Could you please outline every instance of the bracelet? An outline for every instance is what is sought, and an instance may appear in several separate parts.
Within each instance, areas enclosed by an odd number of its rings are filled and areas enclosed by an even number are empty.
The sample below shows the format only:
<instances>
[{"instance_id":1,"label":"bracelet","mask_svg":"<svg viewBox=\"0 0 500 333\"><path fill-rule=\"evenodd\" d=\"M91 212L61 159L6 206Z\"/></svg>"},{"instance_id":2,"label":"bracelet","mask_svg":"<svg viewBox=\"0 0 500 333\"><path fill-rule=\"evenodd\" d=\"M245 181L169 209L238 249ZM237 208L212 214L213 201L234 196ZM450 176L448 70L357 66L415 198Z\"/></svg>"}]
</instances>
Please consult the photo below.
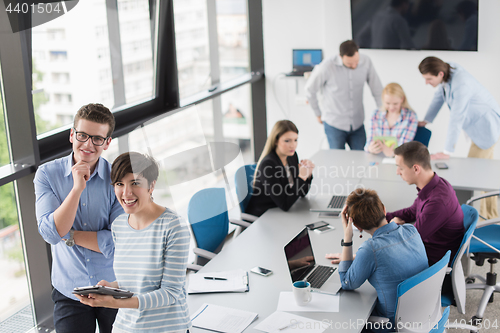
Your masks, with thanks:
<instances>
[{"instance_id":1,"label":"bracelet","mask_svg":"<svg viewBox=\"0 0 500 333\"><path fill-rule=\"evenodd\" d=\"M341 246L351 246L353 245L353 241L346 243L348 242L344 242L343 238L341 241Z\"/></svg>"}]
</instances>

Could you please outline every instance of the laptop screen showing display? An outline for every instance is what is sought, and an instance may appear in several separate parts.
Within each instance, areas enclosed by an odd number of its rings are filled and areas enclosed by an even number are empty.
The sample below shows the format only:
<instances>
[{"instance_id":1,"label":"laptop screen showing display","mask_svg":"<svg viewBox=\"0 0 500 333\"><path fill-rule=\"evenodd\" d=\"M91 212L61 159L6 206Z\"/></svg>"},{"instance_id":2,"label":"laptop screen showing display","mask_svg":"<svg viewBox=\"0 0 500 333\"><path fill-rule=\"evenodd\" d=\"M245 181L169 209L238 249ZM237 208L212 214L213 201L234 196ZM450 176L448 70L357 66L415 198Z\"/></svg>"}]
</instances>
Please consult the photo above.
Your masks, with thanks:
<instances>
[{"instance_id":1,"label":"laptop screen showing display","mask_svg":"<svg viewBox=\"0 0 500 333\"><path fill-rule=\"evenodd\" d=\"M293 282L301 280L314 268L315 262L311 244L307 229L305 227L296 237L285 246L284 250L287 261Z\"/></svg>"},{"instance_id":2,"label":"laptop screen showing display","mask_svg":"<svg viewBox=\"0 0 500 333\"><path fill-rule=\"evenodd\" d=\"M322 49L293 49L293 70L312 70L315 65L319 64L322 60Z\"/></svg>"}]
</instances>

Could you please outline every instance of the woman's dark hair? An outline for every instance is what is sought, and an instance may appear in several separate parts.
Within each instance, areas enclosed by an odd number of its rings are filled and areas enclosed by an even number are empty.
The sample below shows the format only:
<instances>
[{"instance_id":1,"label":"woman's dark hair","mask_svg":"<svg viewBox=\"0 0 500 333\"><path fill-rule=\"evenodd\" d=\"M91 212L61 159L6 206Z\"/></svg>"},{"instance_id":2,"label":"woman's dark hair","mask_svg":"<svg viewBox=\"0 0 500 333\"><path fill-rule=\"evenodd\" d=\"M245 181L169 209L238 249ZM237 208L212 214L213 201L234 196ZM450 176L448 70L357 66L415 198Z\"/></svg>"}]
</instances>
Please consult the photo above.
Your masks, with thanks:
<instances>
[{"instance_id":1,"label":"woman's dark hair","mask_svg":"<svg viewBox=\"0 0 500 333\"><path fill-rule=\"evenodd\" d=\"M454 69L449 64L436 57L430 57L423 59L419 66L419 70L421 74L430 74L434 76L438 76L439 72L444 72L443 81L446 82L450 79L451 69Z\"/></svg>"},{"instance_id":2,"label":"woman's dark hair","mask_svg":"<svg viewBox=\"0 0 500 333\"><path fill-rule=\"evenodd\" d=\"M147 179L149 185L158 179L159 171L159 165L153 157L136 152L127 152L118 156L113 162L111 170L111 177L112 185L114 185L122 180L127 174L131 173L138 174Z\"/></svg>"},{"instance_id":3,"label":"woman's dark hair","mask_svg":"<svg viewBox=\"0 0 500 333\"><path fill-rule=\"evenodd\" d=\"M352 218L354 225L364 230L369 230L373 228L379 227L380 224L385 217L384 206L377 194L376 191L369 189L359 188L350 193L346 201L348 218Z\"/></svg>"}]
</instances>

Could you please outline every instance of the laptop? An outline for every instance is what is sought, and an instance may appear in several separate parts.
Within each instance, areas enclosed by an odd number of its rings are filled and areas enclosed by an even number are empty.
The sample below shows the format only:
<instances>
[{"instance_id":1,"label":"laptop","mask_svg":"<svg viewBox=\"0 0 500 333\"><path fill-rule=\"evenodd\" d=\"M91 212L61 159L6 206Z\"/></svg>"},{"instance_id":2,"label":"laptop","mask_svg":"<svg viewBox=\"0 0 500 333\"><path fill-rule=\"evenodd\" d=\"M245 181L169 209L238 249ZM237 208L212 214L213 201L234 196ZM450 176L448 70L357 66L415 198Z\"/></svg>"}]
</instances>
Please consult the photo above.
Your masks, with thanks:
<instances>
[{"instance_id":1,"label":"laptop","mask_svg":"<svg viewBox=\"0 0 500 333\"><path fill-rule=\"evenodd\" d=\"M338 195L333 195L327 205L325 203L323 206L310 208L311 213L312 212L329 213L337 213L336 216L338 216L342 210L345 204L347 197L348 196Z\"/></svg>"},{"instance_id":2,"label":"laptop","mask_svg":"<svg viewBox=\"0 0 500 333\"><path fill-rule=\"evenodd\" d=\"M313 70L313 68L323 60L322 51L321 49L293 49L292 55L293 59L293 70L285 76L303 76L305 72L309 72Z\"/></svg>"},{"instance_id":3,"label":"laptop","mask_svg":"<svg viewBox=\"0 0 500 333\"><path fill-rule=\"evenodd\" d=\"M284 250L288 265L291 277L293 283L297 281L308 281L311 285L311 289L318 292L329 294L336 294L341 287L340 277L339 274L334 274L337 268L329 266L316 265L310 239L307 228L304 228L301 232L290 241L284 248Z\"/></svg>"}]
</instances>

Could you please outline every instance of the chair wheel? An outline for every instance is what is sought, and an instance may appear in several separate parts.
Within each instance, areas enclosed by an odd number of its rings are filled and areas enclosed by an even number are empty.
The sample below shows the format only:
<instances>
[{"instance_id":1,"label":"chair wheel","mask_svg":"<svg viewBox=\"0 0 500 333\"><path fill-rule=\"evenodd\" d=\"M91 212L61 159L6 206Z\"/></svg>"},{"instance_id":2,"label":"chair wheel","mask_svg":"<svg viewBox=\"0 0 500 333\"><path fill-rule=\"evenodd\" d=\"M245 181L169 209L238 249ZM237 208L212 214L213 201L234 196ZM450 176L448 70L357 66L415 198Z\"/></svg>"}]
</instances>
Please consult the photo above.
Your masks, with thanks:
<instances>
[{"instance_id":1,"label":"chair wheel","mask_svg":"<svg viewBox=\"0 0 500 333\"><path fill-rule=\"evenodd\" d=\"M480 318L476 316L473 316L471 319L472 325L477 326L482 323L483 318Z\"/></svg>"},{"instance_id":2,"label":"chair wheel","mask_svg":"<svg viewBox=\"0 0 500 333\"><path fill-rule=\"evenodd\" d=\"M488 303L493 303L494 299L494 293L492 293L489 299Z\"/></svg>"},{"instance_id":3,"label":"chair wheel","mask_svg":"<svg viewBox=\"0 0 500 333\"><path fill-rule=\"evenodd\" d=\"M475 283L475 278L466 278L465 280L466 284L471 284Z\"/></svg>"}]
</instances>

